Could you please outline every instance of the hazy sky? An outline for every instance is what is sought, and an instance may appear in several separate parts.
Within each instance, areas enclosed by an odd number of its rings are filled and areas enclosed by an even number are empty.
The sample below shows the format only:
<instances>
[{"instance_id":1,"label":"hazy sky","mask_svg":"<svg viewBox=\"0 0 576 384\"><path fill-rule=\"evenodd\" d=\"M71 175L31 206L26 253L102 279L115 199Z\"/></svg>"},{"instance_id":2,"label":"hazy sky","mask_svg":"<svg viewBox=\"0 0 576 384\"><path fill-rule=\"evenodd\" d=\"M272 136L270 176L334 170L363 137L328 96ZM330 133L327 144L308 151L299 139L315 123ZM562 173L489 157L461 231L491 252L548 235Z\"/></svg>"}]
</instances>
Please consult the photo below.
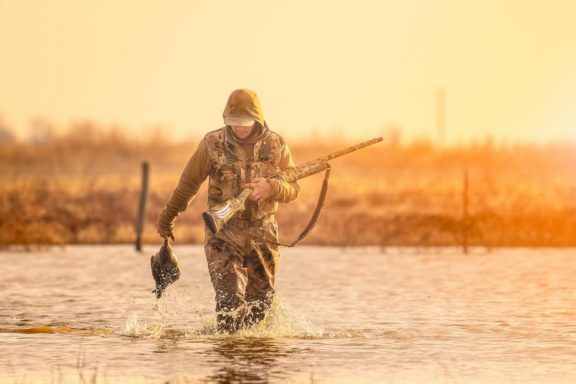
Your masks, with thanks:
<instances>
[{"instance_id":1,"label":"hazy sky","mask_svg":"<svg viewBox=\"0 0 576 384\"><path fill-rule=\"evenodd\" d=\"M275 130L292 139L313 132L323 135L337 133L363 138L383 133L387 126L399 126L404 138L435 135L435 96L440 86L446 93L446 140L451 142L481 139L540 141L576 139L576 1L566 0L355 0L228 1L114 0L84 1L76 0L0 0L0 117L24 135L31 118L44 117L63 127L75 120L92 120L104 125L117 123L129 127L135 134L152 124L168 127L174 138L199 136L222 125L221 115L229 92L245 86L259 93L268 123Z\"/></svg>"}]
</instances>

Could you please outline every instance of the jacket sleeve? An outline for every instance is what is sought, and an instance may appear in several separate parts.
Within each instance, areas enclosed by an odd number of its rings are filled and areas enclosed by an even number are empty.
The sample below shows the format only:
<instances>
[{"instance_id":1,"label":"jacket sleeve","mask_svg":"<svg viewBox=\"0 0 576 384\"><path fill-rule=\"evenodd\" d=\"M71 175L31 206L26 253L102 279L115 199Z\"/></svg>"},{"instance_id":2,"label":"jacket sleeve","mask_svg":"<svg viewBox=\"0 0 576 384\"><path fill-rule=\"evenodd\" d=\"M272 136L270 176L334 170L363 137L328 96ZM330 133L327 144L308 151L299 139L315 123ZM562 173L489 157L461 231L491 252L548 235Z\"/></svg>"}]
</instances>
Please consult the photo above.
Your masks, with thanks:
<instances>
[{"instance_id":1,"label":"jacket sleeve","mask_svg":"<svg viewBox=\"0 0 576 384\"><path fill-rule=\"evenodd\" d=\"M300 191L300 187L297 181L290 183L281 178L269 179L272 189L271 199L283 203L287 203L295 200L298 198ZM291 168L295 166L288 146L285 144L282 149L280 162L279 166L282 171Z\"/></svg>"},{"instance_id":2,"label":"jacket sleeve","mask_svg":"<svg viewBox=\"0 0 576 384\"><path fill-rule=\"evenodd\" d=\"M201 185L208 176L210 170L208 152L207 146L204 138L199 144L195 152L190 159L184 169L177 185L166 204L159 217L157 223L158 227L168 230L172 230L174 226L174 221L188 206L193 200Z\"/></svg>"}]
</instances>

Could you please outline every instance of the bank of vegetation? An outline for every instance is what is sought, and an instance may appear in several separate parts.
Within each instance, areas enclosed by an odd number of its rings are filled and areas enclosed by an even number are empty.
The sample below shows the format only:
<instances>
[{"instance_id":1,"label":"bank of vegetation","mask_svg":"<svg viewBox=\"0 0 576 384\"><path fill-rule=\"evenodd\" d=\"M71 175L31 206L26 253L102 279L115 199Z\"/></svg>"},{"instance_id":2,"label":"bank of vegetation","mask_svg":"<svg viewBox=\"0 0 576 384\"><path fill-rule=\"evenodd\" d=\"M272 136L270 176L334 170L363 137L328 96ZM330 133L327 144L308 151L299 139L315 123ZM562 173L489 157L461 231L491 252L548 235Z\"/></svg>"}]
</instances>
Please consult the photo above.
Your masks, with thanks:
<instances>
[{"instance_id":1,"label":"bank of vegetation","mask_svg":"<svg viewBox=\"0 0 576 384\"><path fill-rule=\"evenodd\" d=\"M465 241L472 246L494 247L515 246L544 246L559 247L576 246L576 147L567 145L495 145L489 141L439 149L425 140L403 144L386 142L334 161L331 185L322 217L304 243L317 245L440 246L460 245ZM88 124L78 124L64 134L33 142L0 141L0 246L96 243L128 243L134 241L136 215L140 185L140 166L143 161L150 162L151 174L144 242L155 243L159 242L153 224L175 184L185 163L195 148L195 142L169 142L160 134L142 138L130 138L119 129L104 129ZM301 182L302 194L296 202L283 206L279 216L283 239L293 239L305 224L314 206L322 176L314 176ZM206 193L204 187L188 210L177 220L176 237L180 243L203 243L204 231L200 216L205 207ZM295 142L290 145L296 161L303 162L353 143L336 140L332 142ZM464 177L466 173L468 186L464 197Z\"/></svg>"}]
</instances>

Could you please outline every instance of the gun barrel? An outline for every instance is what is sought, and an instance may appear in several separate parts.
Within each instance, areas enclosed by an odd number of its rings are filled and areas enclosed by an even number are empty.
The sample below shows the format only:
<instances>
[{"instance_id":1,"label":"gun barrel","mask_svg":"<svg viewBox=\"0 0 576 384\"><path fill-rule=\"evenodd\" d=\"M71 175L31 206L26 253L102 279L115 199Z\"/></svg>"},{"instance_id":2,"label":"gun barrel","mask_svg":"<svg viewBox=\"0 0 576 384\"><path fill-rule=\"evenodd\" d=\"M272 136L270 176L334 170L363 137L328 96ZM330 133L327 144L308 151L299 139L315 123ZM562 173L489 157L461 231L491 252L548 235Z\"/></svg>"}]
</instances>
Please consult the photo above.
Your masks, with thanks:
<instances>
[{"instance_id":1,"label":"gun barrel","mask_svg":"<svg viewBox=\"0 0 576 384\"><path fill-rule=\"evenodd\" d=\"M378 137L352 146L351 146L300 165L282 172L275 177L281 177L288 182L292 182L312 175L324 171L327 167L328 161L374 144L383 141L382 137Z\"/></svg>"},{"instance_id":2,"label":"gun barrel","mask_svg":"<svg viewBox=\"0 0 576 384\"><path fill-rule=\"evenodd\" d=\"M382 141L383 139L381 136L376 138L372 139L343 149L314 160L313 162L324 162L329 161L333 159L350 153L366 147L377 143Z\"/></svg>"}]
</instances>

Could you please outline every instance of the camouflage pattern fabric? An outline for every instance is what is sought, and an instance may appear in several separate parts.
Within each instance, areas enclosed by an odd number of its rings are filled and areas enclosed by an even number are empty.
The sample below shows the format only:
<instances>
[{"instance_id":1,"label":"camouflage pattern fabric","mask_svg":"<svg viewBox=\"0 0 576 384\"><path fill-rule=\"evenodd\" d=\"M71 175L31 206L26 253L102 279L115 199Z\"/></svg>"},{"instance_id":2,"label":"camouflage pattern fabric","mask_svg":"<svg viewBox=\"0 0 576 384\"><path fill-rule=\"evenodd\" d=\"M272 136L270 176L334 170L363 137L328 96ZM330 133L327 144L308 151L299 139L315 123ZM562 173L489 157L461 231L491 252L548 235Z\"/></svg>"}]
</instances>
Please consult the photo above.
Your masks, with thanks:
<instances>
[{"instance_id":1,"label":"camouflage pattern fabric","mask_svg":"<svg viewBox=\"0 0 576 384\"><path fill-rule=\"evenodd\" d=\"M253 326L263 320L274 298L274 283L279 254L279 248L273 244L255 242L244 235L254 230L260 232L265 231L270 236L277 238L277 229L276 222L272 220L265 223L260 227L254 227L252 223L238 220L233 223L229 223L223 230L216 235L209 235L205 246L205 250L210 277L215 291L216 297L217 327L219 332L234 333L243 328Z\"/></svg>"}]
</instances>

